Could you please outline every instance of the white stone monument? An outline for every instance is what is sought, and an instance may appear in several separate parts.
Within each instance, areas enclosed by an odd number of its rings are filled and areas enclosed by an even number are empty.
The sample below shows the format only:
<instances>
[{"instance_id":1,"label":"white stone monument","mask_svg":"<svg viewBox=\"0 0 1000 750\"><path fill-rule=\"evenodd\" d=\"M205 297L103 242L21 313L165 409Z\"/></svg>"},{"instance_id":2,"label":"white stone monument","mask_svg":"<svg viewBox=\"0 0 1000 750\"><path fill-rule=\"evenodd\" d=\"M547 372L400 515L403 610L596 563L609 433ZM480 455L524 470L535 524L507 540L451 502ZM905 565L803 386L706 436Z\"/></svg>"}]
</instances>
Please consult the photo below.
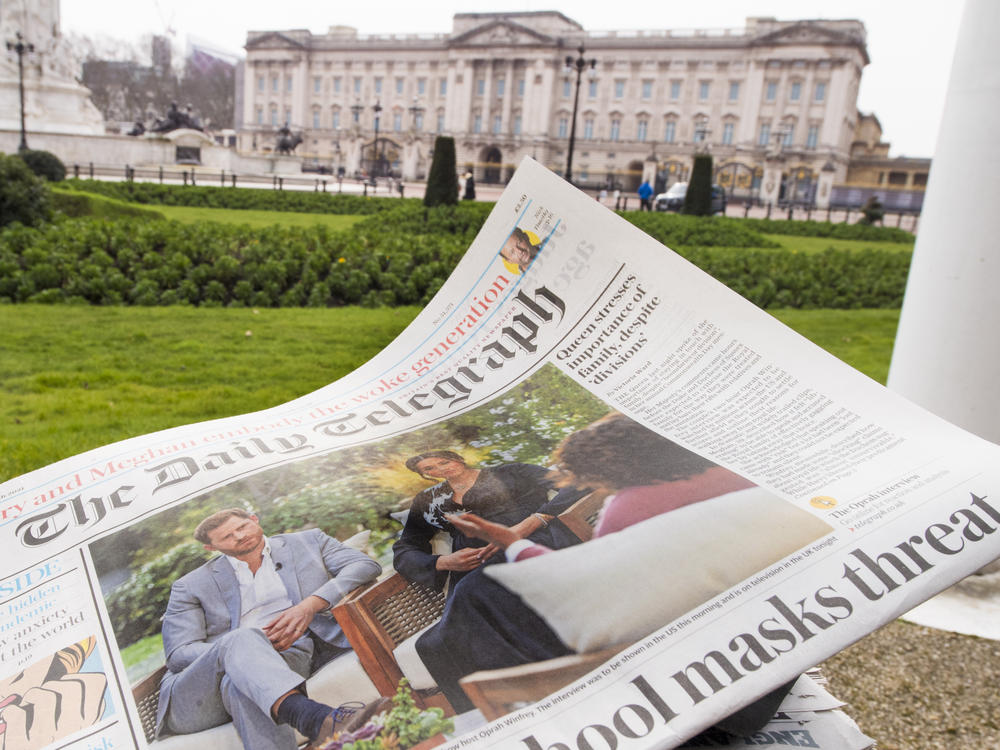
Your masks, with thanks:
<instances>
[{"instance_id":1,"label":"white stone monument","mask_svg":"<svg viewBox=\"0 0 1000 750\"><path fill-rule=\"evenodd\" d=\"M15 43L20 32L24 43L33 45L33 51L24 55L25 119L29 147L33 133L104 134L103 118L90 100L90 91L77 81L80 66L60 31L59 0L0 0L0 116L0 130L20 131L18 55L7 49L7 43Z\"/></svg>"}]
</instances>

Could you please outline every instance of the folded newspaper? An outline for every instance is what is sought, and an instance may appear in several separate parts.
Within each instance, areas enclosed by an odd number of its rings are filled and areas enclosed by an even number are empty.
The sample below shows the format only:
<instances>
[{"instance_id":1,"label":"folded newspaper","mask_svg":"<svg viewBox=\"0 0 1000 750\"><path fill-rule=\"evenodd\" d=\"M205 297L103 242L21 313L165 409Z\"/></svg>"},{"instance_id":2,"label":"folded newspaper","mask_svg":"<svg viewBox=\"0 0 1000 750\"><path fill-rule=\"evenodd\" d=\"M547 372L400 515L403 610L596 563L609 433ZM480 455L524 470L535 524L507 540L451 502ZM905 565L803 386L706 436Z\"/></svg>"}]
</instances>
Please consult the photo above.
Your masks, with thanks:
<instances>
[{"instance_id":1,"label":"folded newspaper","mask_svg":"<svg viewBox=\"0 0 1000 750\"><path fill-rule=\"evenodd\" d=\"M929 414L836 360L531 160L524 161L448 283L397 340L356 372L309 395L266 411L166 430L78 455L0 485L4 577L0 581L0 734L4 747L290 748L331 728L310 723L310 707L364 705L398 692L396 708L363 724L337 723L326 747L371 750L438 743L445 750L480 747L544 750L678 747L700 733L693 746L784 744L812 747L864 747L868 742L850 722L822 723L839 705L796 679L806 670L1000 555L1000 449ZM755 726L729 721L745 706L765 711Z\"/></svg>"}]
</instances>

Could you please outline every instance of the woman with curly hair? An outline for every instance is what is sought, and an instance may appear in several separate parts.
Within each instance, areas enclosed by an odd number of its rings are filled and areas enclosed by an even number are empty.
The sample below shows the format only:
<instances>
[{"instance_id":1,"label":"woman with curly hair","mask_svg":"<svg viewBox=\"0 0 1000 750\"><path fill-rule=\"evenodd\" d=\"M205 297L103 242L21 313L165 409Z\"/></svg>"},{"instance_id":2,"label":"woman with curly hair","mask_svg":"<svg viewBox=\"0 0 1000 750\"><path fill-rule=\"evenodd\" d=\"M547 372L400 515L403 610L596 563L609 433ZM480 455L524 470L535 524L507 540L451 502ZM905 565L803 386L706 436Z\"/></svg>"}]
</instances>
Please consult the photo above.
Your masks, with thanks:
<instances>
[{"instance_id":1,"label":"woman with curly hair","mask_svg":"<svg viewBox=\"0 0 1000 750\"><path fill-rule=\"evenodd\" d=\"M584 486L613 492L606 502L594 530L597 538L682 507L755 486L749 481L663 437L620 413L613 413L566 437L554 453L554 480L558 486ZM477 570L458 584L441 620L417 640L417 652L443 692L458 713L474 707L458 683L461 678L476 671L509 667L573 654L548 623L520 598L496 581ZM550 548L516 536L510 528L472 514L448 518L462 533L505 550L510 562L547 553Z\"/></svg>"},{"instance_id":2,"label":"woman with curly hair","mask_svg":"<svg viewBox=\"0 0 1000 750\"><path fill-rule=\"evenodd\" d=\"M481 468L469 466L461 455L451 450L431 450L409 458L405 464L408 469L435 483L414 497L400 538L393 547L394 569L408 579L441 591L450 578L452 587L467 573L487 563L503 562L504 557L497 546L469 536L455 526L451 519L463 513L474 513L478 517L502 526L516 538L528 538L538 543L560 547L579 541L555 517L583 494L575 489L563 490L550 500L549 492L552 488L545 468L529 464L513 463ZM452 541L451 551L444 554L434 554L431 539L440 531L448 532Z\"/></svg>"}]
</instances>

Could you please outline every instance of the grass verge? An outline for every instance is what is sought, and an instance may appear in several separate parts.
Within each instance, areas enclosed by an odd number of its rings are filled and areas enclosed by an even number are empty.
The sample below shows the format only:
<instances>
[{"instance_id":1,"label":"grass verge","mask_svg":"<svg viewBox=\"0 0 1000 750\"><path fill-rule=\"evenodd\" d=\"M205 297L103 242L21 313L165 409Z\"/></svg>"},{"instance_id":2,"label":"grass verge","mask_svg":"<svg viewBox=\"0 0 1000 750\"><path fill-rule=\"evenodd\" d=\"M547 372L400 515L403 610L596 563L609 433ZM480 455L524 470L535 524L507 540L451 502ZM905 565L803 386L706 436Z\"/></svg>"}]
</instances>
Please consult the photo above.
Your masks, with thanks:
<instances>
[{"instance_id":1,"label":"grass verge","mask_svg":"<svg viewBox=\"0 0 1000 750\"><path fill-rule=\"evenodd\" d=\"M207 221L229 224L246 225L256 228L269 227L275 225L301 227L324 226L332 230L348 229L366 217L359 215L343 215L308 213L261 210L232 209L159 205L155 209L168 218L188 224Z\"/></svg>"},{"instance_id":2,"label":"grass verge","mask_svg":"<svg viewBox=\"0 0 1000 750\"><path fill-rule=\"evenodd\" d=\"M831 248L856 252L868 249L890 252L912 253L913 243L884 242L868 240L853 240L822 237L811 237L787 235L765 234L766 238L777 243L783 248L794 252L807 253L818 253Z\"/></svg>"},{"instance_id":3,"label":"grass verge","mask_svg":"<svg viewBox=\"0 0 1000 750\"><path fill-rule=\"evenodd\" d=\"M178 425L265 409L311 392L352 371L385 347L414 317L418 308L364 309L245 309L143 308L21 305L0 307L0 381L4 384L0 407L0 481L104 444ZM896 310L778 310L775 317L870 376L884 382L898 318Z\"/></svg>"}]
</instances>

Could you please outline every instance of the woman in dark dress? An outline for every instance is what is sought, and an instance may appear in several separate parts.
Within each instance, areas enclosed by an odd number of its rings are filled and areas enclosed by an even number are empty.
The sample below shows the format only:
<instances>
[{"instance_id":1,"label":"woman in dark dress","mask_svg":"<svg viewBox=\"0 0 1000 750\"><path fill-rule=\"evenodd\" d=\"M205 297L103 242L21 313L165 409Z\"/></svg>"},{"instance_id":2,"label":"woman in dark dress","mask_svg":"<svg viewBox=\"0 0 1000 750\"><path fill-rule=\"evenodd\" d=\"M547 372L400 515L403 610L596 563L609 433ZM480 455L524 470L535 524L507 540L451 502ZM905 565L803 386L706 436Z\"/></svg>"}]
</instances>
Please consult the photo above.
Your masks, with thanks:
<instances>
[{"instance_id":1,"label":"woman in dark dress","mask_svg":"<svg viewBox=\"0 0 1000 750\"><path fill-rule=\"evenodd\" d=\"M440 481L414 496L400 539L393 546L394 569L407 579L441 591L450 577L452 587L467 573L487 563L504 562L504 556L497 546L464 534L448 521L447 514L471 512L482 518L507 526L520 537L556 547L564 547L580 541L554 517L585 494L576 489L563 490L550 500L549 493L552 488L546 478L547 469L532 464L512 463L492 467L476 468L469 466L461 455L449 450L433 450L407 459L406 466L426 479ZM452 538L452 552L436 556L431 550L431 538L440 531L446 531Z\"/></svg>"}]
</instances>

